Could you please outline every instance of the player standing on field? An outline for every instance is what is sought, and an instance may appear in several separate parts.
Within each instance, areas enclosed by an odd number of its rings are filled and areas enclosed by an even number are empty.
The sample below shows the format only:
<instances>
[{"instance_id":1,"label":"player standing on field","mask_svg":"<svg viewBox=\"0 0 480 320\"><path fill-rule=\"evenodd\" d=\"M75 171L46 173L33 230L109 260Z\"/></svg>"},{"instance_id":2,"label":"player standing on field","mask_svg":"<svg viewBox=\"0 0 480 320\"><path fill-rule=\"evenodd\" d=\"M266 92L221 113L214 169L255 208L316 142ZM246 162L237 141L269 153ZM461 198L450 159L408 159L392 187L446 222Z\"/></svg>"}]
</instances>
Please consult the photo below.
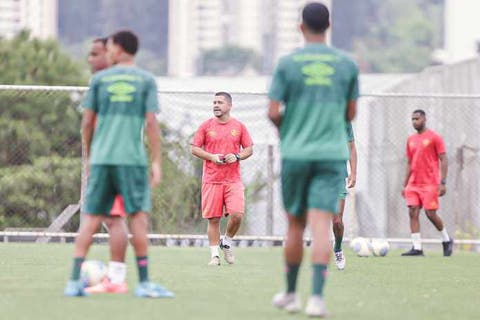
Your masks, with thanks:
<instances>
[{"instance_id":1,"label":"player standing on field","mask_svg":"<svg viewBox=\"0 0 480 320\"><path fill-rule=\"evenodd\" d=\"M155 114L158 110L157 89L155 79L153 75L135 66L134 57L138 49L138 39L131 31L119 31L109 37L107 44L107 57L112 67L97 73L91 79L89 89L83 102L84 111L82 125L82 133L89 162L89 171L85 201L85 216L75 243L73 264L71 278L64 291L65 296L84 296L85 292L80 277L80 269L91 244L93 235L99 228L105 215L111 210L114 199L117 194L121 195L130 219L129 224L132 235L132 243L134 247L139 277L139 283L135 292L135 296L156 298L165 297L173 297L173 293L150 281L148 274L148 218L147 214L151 209L150 187L155 187L161 181L160 135ZM148 163L143 141L143 130L144 126L149 141L151 157L151 166L150 185L148 175Z\"/></svg>"},{"instance_id":2,"label":"player standing on field","mask_svg":"<svg viewBox=\"0 0 480 320\"><path fill-rule=\"evenodd\" d=\"M281 177L283 201L288 216L288 228L285 245L286 291L273 296L273 304L290 312L299 312L301 308L300 299L296 292L297 277L303 255L303 235L308 221L311 230L312 244L311 254L313 275L312 280L312 292L305 311L310 316L323 316L327 314L323 293L331 251L330 240L330 227L332 216L338 212L338 194L344 186L344 166L349 157L346 132L347 122L354 118L356 110L356 101L358 97L358 71L354 62L343 53L326 45L326 31L330 25L328 8L320 3L310 3L304 7L302 14L302 23L300 27L306 42L305 46L282 58L276 68L269 93L269 118L280 130L280 144L282 163ZM279 111L282 102L285 106L284 114Z\"/></svg>"},{"instance_id":3,"label":"player standing on field","mask_svg":"<svg viewBox=\"0 0 480 320\"><path fill-rule=\"evenodd\" d=\"M402 193L406 200L409 211L411 235L413 246L411 250L402 254L402 256L423 256L424 254L422 249L419 220L420 210L423 207L428 218L441 234L444 256L451 256L453 248L453 241L448 234L442 220L436 213L439 207L439 196L443 196L446 192L446 182L448 167L448 162L444 143L442 137L430 129L426 128L426 113L422 110L415 110L412 115L412 123L417 133L410 136L407 142L406 152L408 161L404 186Z\"/></svg>"},{"instance_id":4,"label":"player standing on field","mask_svg":"<svg viewBox=\"0 0 480 320\"><path fill-rule=\"evenodd\" d=\"M103 222L105 223L109 236L110 256L111 258L108 267L107 276L103 282L97 286L86 288L86 291L90 293L99 293L103 292L116 293L125 293L129 291L125 280L126 276L126 272L125 255L128 242L128 232L125 221L126 214L121 196L117 196L114 201L110 216L104 218ZM106 55L107 49L106 50L107 38L97 38L92 43L88 58L88 62L91 67L92 74L108 68L109 66Z\"/></svg>"},{"instance_id":5,"label":"player standing on field","mask_svg":"<svg viewBox=\"0 0 480 320\"><path fill-rule=\"evenodd\" d=\"M214 97L213 106L214 117L201 124L194 136L191 143L191 153L204 161L202 181L202 217L208 220L207 232L211 253L211 260L208 265L220 265L219 248L223 249L225 261L230 264L234 264L234 256L232 250L232 239L240 228L242 217L245 211L244 188L240 174L240 161L246 159L253 154L253 143L245 125L230 116L230 112L232 105L232 98L230 94L225 92L217 92ZM220 241L220 220L224 214L229 217L225 235Z\"/></svg>"},{"instance_id":6,"label":"player standing on field","mask_svg":"<svg viewBox=\"0 0 480 320\"><path fill-rule=\"evenodd\" d=\"M339 270L344 270L346 261L342 248L342 244L344 232L343 216L344 212L346 198L349 192L346 189L342 188L339 197L338 214L333 216L333 231L335 240L334 245L335 264ZM344 173L344 177L347 181L347 188L353 188L356 183L357 161L357 153L354 138L353 127L349 121L346 128L348 144L350 152L350 157L349 161L350 169L350 175L348 172L347 165L345 162Z\"/></svg>"}]
</instances>

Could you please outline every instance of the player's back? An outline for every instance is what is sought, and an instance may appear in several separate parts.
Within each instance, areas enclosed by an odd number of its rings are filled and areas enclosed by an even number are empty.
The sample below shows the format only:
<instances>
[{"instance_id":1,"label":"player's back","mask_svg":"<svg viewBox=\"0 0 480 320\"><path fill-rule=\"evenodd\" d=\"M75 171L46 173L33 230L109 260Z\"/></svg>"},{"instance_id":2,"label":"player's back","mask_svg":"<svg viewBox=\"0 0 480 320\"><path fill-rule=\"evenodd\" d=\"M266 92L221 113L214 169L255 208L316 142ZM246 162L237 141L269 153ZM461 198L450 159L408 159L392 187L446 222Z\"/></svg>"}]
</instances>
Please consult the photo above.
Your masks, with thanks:
<instances>
[{"instance_id":1,"label":"player's back","mask_svg":"<svg viewBox=\"0 0 480 320\"><path fill-rule=\"evenodd\" d=\"M158 103L156 85L153 75L143 70L133 66L116 66L98 73L92 79L90 93L92 97L90 102L92 108L97 115L97 123L92 143L90 164L130 165L147 165L147 160L143 142L143 130L146 112L156 112L158 108Z\"/></svg>"},{"instance_id":2,"label":"player's back","mask_svg":"<svg viewBox=\"0 0 480 320\"><path fill-rule=\"evenodd\" d=\"M347 160L349 155L346 132L346 109L348 101L358 99L358 71L354 62L344 54L338 50L319 43L309 43L304 47L281 59L275 73L269 96L272 100L284 101L286 107L280 130L282 157L289 159L319 160Z\"/></svg>"}]
</instances>

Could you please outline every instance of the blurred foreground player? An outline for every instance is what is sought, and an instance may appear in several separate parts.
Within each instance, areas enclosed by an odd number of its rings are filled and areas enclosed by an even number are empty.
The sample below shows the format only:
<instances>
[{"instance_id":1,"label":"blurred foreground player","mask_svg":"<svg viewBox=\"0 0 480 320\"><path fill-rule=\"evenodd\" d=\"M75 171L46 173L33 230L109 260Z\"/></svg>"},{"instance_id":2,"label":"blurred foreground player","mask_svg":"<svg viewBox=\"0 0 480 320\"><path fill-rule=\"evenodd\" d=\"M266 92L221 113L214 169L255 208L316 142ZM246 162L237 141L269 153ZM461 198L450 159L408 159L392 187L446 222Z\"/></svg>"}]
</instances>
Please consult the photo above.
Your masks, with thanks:
<instances>
[{"instance_id":1,"label":"blurred foreground player","mask_svg":"<svg viewBox=\"0 0 480 320\"><path fill-rule=\"evenodd\" d=\"M299 312L301 308L300 298L296 292L297 277L303 256L303 236L308 221L312 237L311 258L313 275L312 280L312 291L305 310L308 316L323 317L327 315L323 291L331 252L330 239L330 225L333 217L338 211L338 196L345 183L344 171L345 163L349 158L346 130L347 122L352 120L355 116L358 93L358 71L354 62L343 53L326 45L326 31L330 25L329 9L321 3L310 3L304 7L302 14L302 23L300 27L306 42L305 46L282 58L276 68L269 93L269 118L280 129L280 144L282 163L281 175L283 202L288 216L288 228L285 247L286 291L274 296L272 304L289 312ZM279 111L282 102L285 106L284 114Z\"/></svg>"},{"instance_id":2,"label":"blurred foreground player","mask_svg":"<svg viewBox=\"0 0 480 320\"><path fill-rule=\"evenodd\" d=\"M138 48L138 39L131 31L119 31L109 37L107 44L107 55L109 63L115 66L99 72L92 77L89 89L83 102L84 110L82 125L82 130L89 162L89 171L85 204L85 217L75 242L74 257L71 278L64 291L65 296L82 296L86 295L80 279L80 268L91 244L93 235L98 229L105 215L111 210L115 196L120 193L125 204L125 209L129 216L129 223L139 276L139 283L135 292L135 296L156 298L173 297L173 293L154 283L149 281L148 270L148 217L147 213L151 210L150 188L158 185L161 179L160 154L160 135L155 115L158 110L157 88L154 76L134 65L134 57ZM148 174L148 163L143 141L143 130L144 126L149 141L151 160L150 184ZM95 118L97 123L94 129Z\"/></svg>"}]
</instances>

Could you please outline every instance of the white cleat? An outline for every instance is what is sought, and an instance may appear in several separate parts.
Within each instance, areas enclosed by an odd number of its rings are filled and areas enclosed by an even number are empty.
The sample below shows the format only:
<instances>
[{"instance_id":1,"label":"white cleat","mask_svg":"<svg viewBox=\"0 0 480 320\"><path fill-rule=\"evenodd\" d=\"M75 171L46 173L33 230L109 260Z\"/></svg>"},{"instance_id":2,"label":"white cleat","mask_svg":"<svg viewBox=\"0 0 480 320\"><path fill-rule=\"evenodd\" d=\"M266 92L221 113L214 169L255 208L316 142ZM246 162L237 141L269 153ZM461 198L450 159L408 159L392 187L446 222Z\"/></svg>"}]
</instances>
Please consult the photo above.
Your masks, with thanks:
<instances>
[{"instance_id":1,"label":"white cleat","mask_svg":"<svg viewBox=\"0 0 480 320\"><path fill-rule=\"evenodd\" d=\"M337 252L334 252L335 256L335 263L338 270L343 270L345 269L346 259L344 255L343 250L341 250Z\"/></svg>"},{"instance_id":2,"label":"white cleat","mask_svg":"<svg viewBox=\"0 0 480 320\"><path fill-rule=\"evenodd\" d=\"M298 294L294 293L290 293L280 292L282 293L278 293L273 297L272 302L274 306L278 308L283 309L290 313L297 313L301 311L301 302L299 297Z\"/></svg>"},{"instance_id":3,"label":"white cleat","mask_svg":"<svg viewBox=\"0 0 480 320\"><path fill-rule=\"evenodd\" d=\"M305 312L309 317L326 317L327 315L327 311L325 301L322 297L317 295L314 295L309 298Z\"/></svg>"},{"instance_id":4,"label":"white cleat","mask_svg":"<svg viewBox=\"0 0 480 320\"><path fill-rule=\"evenodd\" d=\"M219 256L216 256L212 257L210 262L207 264L210 266L220 266L220 260Z\"/></svg>"},{"instance_id":5,"label":"white cleat","mask_svg":"<svg viewBox=\"0 0 480 320\"><path fill-rule=\"evenodd\" d=\"M224 246L223 241L220 242L220 247L223 251L225 260L228 264L234 264L235 260L231 246L225 245Z\"/></svg>"}]
</instances>

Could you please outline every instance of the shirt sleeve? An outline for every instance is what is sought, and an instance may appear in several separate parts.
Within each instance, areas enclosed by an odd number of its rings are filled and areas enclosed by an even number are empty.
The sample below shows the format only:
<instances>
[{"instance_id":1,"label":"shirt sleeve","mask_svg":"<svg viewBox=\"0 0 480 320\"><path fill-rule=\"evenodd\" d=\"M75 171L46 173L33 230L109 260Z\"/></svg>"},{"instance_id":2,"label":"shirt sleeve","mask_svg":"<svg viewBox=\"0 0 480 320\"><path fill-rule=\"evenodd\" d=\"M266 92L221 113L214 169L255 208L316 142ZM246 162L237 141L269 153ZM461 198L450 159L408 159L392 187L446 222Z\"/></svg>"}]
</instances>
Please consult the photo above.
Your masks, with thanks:
<instances>
[{"instance_id":1,"label":"shirt sleeve","mask_svg":"<svg viewBox=\"0 0 480 320\"><path fill-rule=\"evenodd\" d=\"M438 155L440 155L446 153L446 150L444 142L442 137L438 135L436 135L435 140L435 148L436 150Z\"/></svg>"},{"instance_id":2,"label":"shirt sleeve","mask_svg":"<svg viewBox=\"0 0 480 320\"><path fill-rule=\"evenodd\" d=\"M352 76L350 80L347 96L347 101L357 100L359 96L359 92L358 69L355 63L353 63L353 69Z\"/></svg>"},{"instance_id":3,"label":"shirt sleeve","mask_svg":"<svg viewBox=\"0 0 480 320\"><path fill-rule=\"evenodd\" d=\"M355 140L354 135L353 128L351 122L347 122L347 138L348 142L351 142Z\"/></svg>"},{"instance_id":4,"label":"shirt sleeve","mask_svg":"<svg viewBox=\"0 0 480 320\"><path fill-rule=\"evenodd\" d=\"M147 85L145 104L146 104L146 112L150 112L157 113L160 111L158 97L158 92L156 82L154 78L150 78Z\"/></svg>"},{"instance_id":5,"label":"shirt sleeve","mask_svg":"<svg viewBox=\"0 0 480 320\"><path fill-rule=\"evenodd\" d=\"M270 100L285 102L287 94L287 85L285 65L283 58L277 66L274 72L271 85L269 91L268 96Z\"/></svg>"},{"instance_id":6,"label":"shirt sleeve","mask_svg":"<svg viewBox=\"0 0 480 320\"><path fill-rule=\"evenodd\" d=\"M205 126L202 124L197 130L194 135L190 143L191 145L199 147L203 147L205 143Z\"/></svg>"},{"instance_id":7,"label":"shirt sleeve","mask_svg":"<svg viewBox=\"0 0 480 320\"><path fill-rule=\"evenodd\" d=\"M98 113L98 106L97 101L98 101L97 97L98 91L98 81L97 83L95 76L90 79L89 87L85 95L81 104L81 106L85 109L89 109L95 112L96 113Z\"/></svg>"},{"instance_id":8,"label":"shirt sleeve","mask_svg":"<svg viewBox=\"0 0 480 320\"><path fill-rule=\"evenodd\" d=\"M241 137L241 142L242 148L245 148L250 147L253 145L253 141L245 125L243 123L241 127L242 128Z\"/></svg>"}]
</instances>

